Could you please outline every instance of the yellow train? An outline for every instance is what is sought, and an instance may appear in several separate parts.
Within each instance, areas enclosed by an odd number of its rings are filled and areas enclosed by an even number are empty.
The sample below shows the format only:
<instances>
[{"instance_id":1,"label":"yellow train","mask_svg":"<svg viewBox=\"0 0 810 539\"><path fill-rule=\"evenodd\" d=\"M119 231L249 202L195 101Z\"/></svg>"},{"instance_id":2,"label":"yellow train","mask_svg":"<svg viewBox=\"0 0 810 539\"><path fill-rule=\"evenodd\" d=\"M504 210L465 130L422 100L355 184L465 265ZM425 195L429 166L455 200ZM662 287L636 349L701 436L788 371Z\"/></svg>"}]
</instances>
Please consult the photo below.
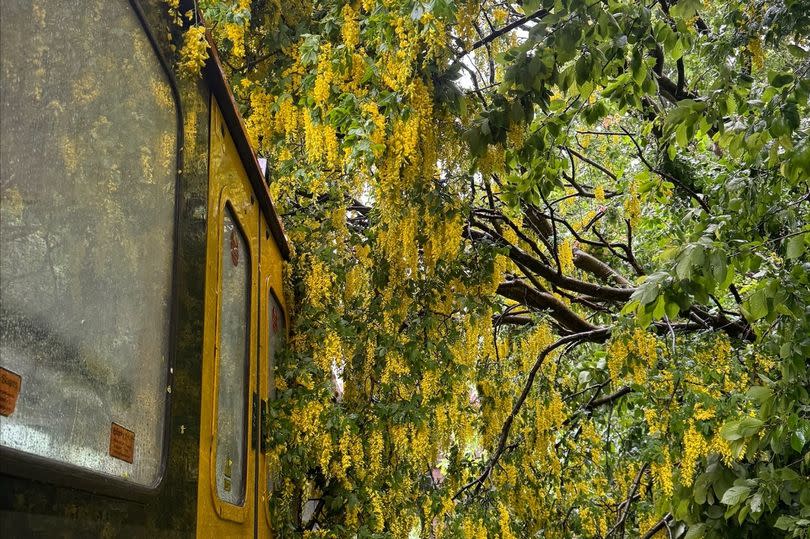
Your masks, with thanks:
<instances>
[{"instance_id":1,"label":"yellow train","mask_svg":"<svg viewBox=\"0 0 810 539\"><path fill-rule=\"evenodd\" d=\"M262 450L267 402L274 397L274 356L286 337L287 311L282 292L282 265L290 250L214 48L199 80L176 81L170 69L172 25L163 0L55 0L40 2L1 0L0 19L0 531L1 537L270 537L274 533L265 502L272 483Z\"/></svg>"}]
</instances>

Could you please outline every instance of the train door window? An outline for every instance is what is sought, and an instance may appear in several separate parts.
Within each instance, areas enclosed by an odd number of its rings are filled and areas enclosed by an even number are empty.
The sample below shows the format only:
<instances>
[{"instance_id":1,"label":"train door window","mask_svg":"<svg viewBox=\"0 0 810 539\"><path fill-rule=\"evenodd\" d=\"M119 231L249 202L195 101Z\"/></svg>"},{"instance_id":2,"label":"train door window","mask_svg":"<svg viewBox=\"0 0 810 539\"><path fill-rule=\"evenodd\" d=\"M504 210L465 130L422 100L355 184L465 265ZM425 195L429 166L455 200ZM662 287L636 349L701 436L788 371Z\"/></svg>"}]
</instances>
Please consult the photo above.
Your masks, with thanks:
<instances>
[{"instance_id":1,"label":"train door window","mask_svg":"<svg viewBox=\"0 0 810 539\"><path fill-rule=\"evenodd\" d=\"M162 474L168 380L178 134L177 105L166 74L135 11L127 0L82 2L3 2L0 20L0 254L0 380L4 396L0 420L0 447L18 459L45 458L56 464L113 477L149 488L157 485Z\"/></svg>"},{"instance_id":2,"label":"train door window","mask_svg":"<svg viewBox=\"0 0 810 539\"><path fill-rule=\"evenodd\" d=\"M223 221L221 252L221 288L220 345L217 390L216 476L217 493L220 499L234 505L242 505L245 497L247 424L247 399L249 384L249 325L251 262L244 236L238 227L231 211L227 207Z\"/></svg>"},{"instance_id":3,"label":"train door window","mask_svg":"<svg viewBox=\"0 0 810 539\"><path fill-rule=\"evenodd\" d=\"M268 396L271 400L275 398L275 376L274 372L275 368L277 354L282 350L285 344L286 334L286 324L284 312L274 293L270 289L268 298L269 312L269 317L268 368L268 380L269 394Z\"/></svg>"},{"instance_id":4,"label":"train door window","mask_svg":"<svg viewBox=\"0 0 810 539\"><path fill-rule=\"evenodd\" d=\"M268 294L268 320L269 326L268 330L267 385L268 391L267 398L272 401L275 397L275 374L276 356L281 351L285 344L286 336L286 324L284 312L273 291L269 289ZM272 491L273 482L272 477L272 471L268 467L266 480L268 492Z\"/></svg>"}]
</instances>

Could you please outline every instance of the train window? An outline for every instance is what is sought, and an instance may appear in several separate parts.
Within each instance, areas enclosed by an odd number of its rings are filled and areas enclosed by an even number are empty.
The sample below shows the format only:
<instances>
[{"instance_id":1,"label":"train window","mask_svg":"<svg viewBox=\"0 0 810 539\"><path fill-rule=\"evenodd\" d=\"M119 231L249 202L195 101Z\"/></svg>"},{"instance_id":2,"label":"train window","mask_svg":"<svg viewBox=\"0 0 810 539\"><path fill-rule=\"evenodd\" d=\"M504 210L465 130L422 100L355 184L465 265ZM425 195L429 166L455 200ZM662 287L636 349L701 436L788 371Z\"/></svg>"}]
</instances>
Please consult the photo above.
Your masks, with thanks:
<instances>
[{"instance_id":1,"label":"train window","mask_svg":"<svg viewBox=\"0 0 810 539\"><path fill-rule=\"evenodd\" d=\"M162 472L169 363L169 346L177 164L177 111L170 83L130 2L120 1L4 2L0 22L0 241L0 374L14 383L14 406L3 406L0 422L0 445L15 451L149 487L157 486Z\"/></svg>"},{"instance_id":2,"label":"train window","mask_svg":"<svg viewBox=\"0 0 810 539\"><path fill-rule=\"evenodd\" d=\"M285 344L286 334L286 323L284 313L274 293L270 290L268 293L269 317L268 364L268 399L275 399L275 358ZM271 471L268 466L267 475L267 487L268 491L272 491L273 487L273 483Z\"/></svg>"},{"instance_id":3,"label":"train window","mask_svg":"<svg viewBox=\"0 0 810 539\"><path fill-rule=\"evenodd\" d=\"M217 382L216 482L218 496L222 500L235 505L243 505L245 494L247 422L247 398L249 358L249 323L251 263L245 239L238 227L231 209L227 207L224 213L221 249L221 291L219 360Z\"/></svg>"}]
</instances>

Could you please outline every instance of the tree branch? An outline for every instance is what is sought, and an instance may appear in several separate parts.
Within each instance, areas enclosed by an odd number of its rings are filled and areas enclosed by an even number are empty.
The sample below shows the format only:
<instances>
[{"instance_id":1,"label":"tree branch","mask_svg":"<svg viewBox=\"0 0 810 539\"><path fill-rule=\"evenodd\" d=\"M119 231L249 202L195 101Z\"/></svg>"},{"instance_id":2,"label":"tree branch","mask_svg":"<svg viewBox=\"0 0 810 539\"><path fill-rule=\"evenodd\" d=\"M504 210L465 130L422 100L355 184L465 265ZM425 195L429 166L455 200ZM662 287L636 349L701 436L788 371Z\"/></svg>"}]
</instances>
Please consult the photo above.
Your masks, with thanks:
<instances>
[{"instance_id":1,"label":"tree branch","mask_svg":"<svg viewBox=\"0 0 810 539\"><path fill-rule=\"evenodd\" d=\"M620 387L620 389L613 393L592 401L588 403L585 407L586 410L592 410L599 407L617 400L625 395L629 394L633 391L631 387L627 386Z\"/></svg>"},{"instance_id":2,"label":"tree branch","mask_svg":"<svg viewBox=\"0 0 810 539\"><path fill-rule=\"evenodd\" d=\"M531 389L535 378L544 361L553 351L562 346L571 343L581 344L586 342L603 343L610 337L611 328L597 328L599 329L569 335L558 340L541 351L528 375L524 386L502 428L498 444L483 472L478 478L465 485L453 496L454 500L470 488L475 487L475 494L479 491L482 484L491 473L496 463L504 452L513 421L519 412Z\"/></svg>"},{"instance_id":3,"label":"tree branch","mask_svg":"<svg viewBox=\"0 0 810 539\"><path fill-rule=\"evenodd\" d=\"M599 328L580 317L559 299L551 294L537 290L518 280L501 283L497 289L497 293L504 297L536 309L544 311L550 311L552 317L568 330L575 332L593 331Z\"/></svg>"},{"instance_id":4,"label":"tree branch","mask_svg":"<svg viewBox=\"0 0 810 539\"><path fill-rule=\"evenodd\" d=\"M545 17L549 12L544 9L540 9L532 13L516 20L501 28L493 32L473 43L469 50L463 50L463 56L477 49L490 43L501 36L533 20Z\"/></svg>"}]
</instances>

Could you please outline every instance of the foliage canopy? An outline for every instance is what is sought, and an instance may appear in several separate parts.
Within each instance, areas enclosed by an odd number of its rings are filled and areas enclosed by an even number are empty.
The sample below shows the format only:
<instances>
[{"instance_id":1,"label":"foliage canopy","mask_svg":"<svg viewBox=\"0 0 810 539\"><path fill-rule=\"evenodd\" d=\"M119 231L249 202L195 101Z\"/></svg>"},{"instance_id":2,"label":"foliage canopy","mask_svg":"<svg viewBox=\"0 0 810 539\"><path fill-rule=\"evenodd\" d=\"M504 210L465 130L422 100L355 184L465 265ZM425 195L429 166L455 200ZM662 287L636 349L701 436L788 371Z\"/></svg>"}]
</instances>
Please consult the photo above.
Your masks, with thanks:
<instances>
[{"instance_id":1,"label":"foliage canopy","mask_svg":"<svg viewBox=\"0 0 810 539\"><path fill-rule=\"evenodd\" d=\"M503 1L325 0L203 0L200 11L219 46L256 147L271 163L270 183L296 253L288 277L296 308L290 350L277 366L277 399L271 406L269 451L277 470L276 489L268 496L282 536L433 537L810 537L810 224L808 95L810 91L810 4L805 0L710 1L552 0ZM182 16L171 0L172 14L189 26L179 56L184 70L195 70L204 56L205 41L193 12Z\"/></svg>"}]
</instances>

